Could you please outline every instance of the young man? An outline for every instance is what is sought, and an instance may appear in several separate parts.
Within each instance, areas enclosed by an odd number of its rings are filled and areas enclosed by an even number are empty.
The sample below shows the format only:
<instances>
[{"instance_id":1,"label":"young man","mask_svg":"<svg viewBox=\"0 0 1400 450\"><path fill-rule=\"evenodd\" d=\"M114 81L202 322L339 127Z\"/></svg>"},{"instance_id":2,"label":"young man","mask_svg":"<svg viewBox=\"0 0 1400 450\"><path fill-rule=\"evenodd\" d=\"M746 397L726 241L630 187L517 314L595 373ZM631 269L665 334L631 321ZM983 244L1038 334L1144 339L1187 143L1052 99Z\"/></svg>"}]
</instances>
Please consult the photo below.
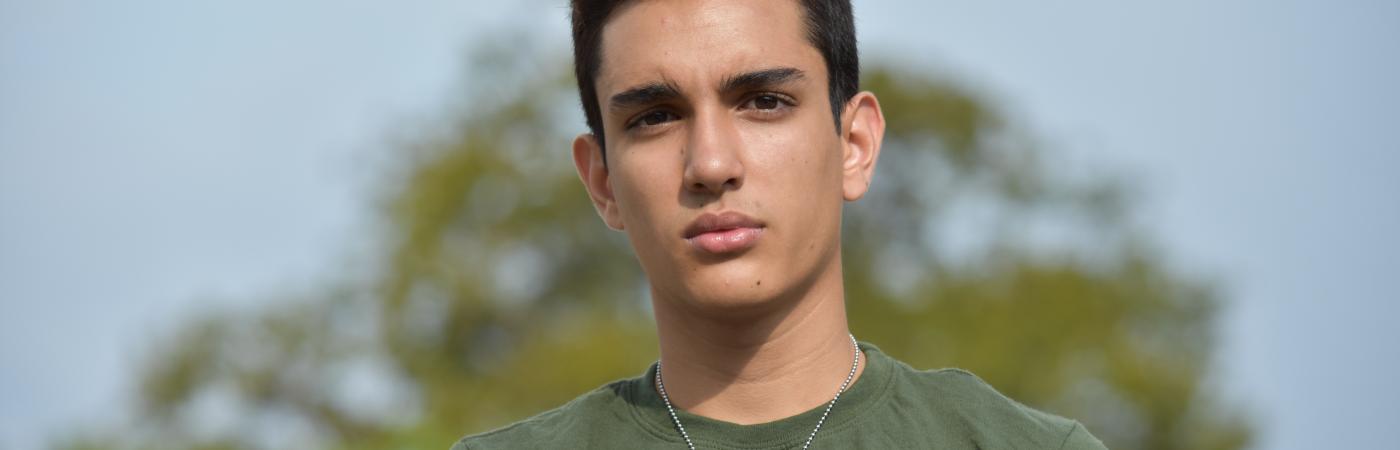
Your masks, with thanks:
<instances>
[{"instance_id":1,"label":"young man","mask_svg":"<svg viewBox=\"0 0 1400 450\"><path fill-rule=\"evenodd\" d=\"M572 6L576 72L590 131L573 141L573 160L596 209L608 226L626 233L649 280L660 346L660 361L640 377L606 385L559 408L499 430L463 439L453 449L530 448L934 448L1097 449L1103 446L1076 422L1033 410L1004 397L972 375L959 370L917 371L850 336L847 327L840 248L841 207L864 196L875 172L885 123L875 94L858 91L858 66L850 0L574 0Z\"/></svg>"}]
</instances>

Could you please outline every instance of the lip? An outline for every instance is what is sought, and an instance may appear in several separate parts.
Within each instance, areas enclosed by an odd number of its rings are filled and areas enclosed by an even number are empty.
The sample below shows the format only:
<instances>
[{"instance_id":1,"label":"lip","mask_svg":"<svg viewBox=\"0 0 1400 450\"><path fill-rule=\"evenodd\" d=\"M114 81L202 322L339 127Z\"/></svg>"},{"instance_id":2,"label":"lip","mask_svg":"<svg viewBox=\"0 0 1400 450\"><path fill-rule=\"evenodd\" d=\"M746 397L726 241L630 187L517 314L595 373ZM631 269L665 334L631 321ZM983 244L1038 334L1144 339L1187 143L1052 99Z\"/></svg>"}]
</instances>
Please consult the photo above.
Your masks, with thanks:
<instances>
[{"instance_id":1,"label":"lip","mask_svg":"<svg viewBox=\"0 0 1400 450\"><path fill-rule=\"evenodd\" d=\"M724 254L740 252L753 247L761 236L765 226L762 222L738 212L725 212L720 214L706 213L698 217L684 229L683 237L698 249L711 254Z\"/></svg>"}]
</instances>

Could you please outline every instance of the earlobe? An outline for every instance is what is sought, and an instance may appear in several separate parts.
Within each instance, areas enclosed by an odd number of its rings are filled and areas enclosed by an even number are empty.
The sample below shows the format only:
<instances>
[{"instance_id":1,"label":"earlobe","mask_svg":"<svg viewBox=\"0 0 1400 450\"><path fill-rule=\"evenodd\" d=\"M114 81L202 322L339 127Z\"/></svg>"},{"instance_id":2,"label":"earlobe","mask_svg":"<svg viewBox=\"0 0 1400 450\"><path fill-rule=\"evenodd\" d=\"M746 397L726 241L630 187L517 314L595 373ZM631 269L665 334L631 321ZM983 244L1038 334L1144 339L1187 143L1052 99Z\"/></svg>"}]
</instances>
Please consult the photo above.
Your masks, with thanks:
<instances>
[{"instance_id":1,"label":"earlobe","mask_svg":"<svg viewBox=\"0 0 1400 450\"><path fill-rule=\"evenodd\" d=\"M873 93L866 90L857 94L847 103L844 120L846 127L842 137L844 141L843 166L843 196L846 201L854 201L864 196L872 181L884 134L885 122L878 101Z\"/></svg>"},{"instance_id":2,"label":"earlobe","mask_svg":"<svg viewBox=\"0 0 1400 450\"><path fill-rule=\"evenodd\" d=\"M612 191L610 173L604 161L604 154L595 137L590 133L584 133L575 138L572 145L573 160L580 179L584 185L596 210L607 226L615 230L621 231L625 228Z\"/></svg>"}]
</instances>

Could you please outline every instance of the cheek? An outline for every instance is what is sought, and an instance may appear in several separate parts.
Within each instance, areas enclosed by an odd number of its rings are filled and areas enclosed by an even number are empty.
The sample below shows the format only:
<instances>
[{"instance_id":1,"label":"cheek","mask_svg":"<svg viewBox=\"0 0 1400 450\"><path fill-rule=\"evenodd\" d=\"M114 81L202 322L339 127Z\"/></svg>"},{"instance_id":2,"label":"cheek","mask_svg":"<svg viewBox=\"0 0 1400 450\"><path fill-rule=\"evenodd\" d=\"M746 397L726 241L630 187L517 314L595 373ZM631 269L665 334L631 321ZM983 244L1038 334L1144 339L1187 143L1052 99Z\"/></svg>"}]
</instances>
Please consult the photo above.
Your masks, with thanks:
<instances>
[{"instance_id":1,"label":"cheek","mask_svg":"<svg viewBox=\"0 0 1400 450\"><path fill-rule=\"evenodd\" d=\"M840 229L840 213L843 203L840 145L833 130L808 123L807 126L772 127L768 130L755 131L750 137L753 150L749 174L756 187L762 186L764 193L762 201L764 211L772 221L772 225L786 237L781 252L796 261L807 261L826 250L825 242L830 242Z\"/></svg>"},{"instance_id":2,"label":"cheek","mask_svg":"<svg viewBox=\"0 0 1400 450\"><path fill-rule=\"evenodd\" d=\"M664 213L675 208L668 208L666 202L675 203L675 190L680 182L671 162L662 160L656 152L651 154L636 154L614 161L614 192L621 214L628 225L629 233L635 238L653 240L655 235L662 231L657 229L664 226ZM642 237L635 234L642 233Z\"/></svg>"},{"instance_id":3,"label":"cheek","mask_svg":"<svg viewBox=\"0 0 1400 450\"><path fill-rule=\"evenodd\" d=\"M802 125L774 126L752 130L746 138L746 145L750 147L750 177L759 180L776 194L774 200L811 207L818 198L831 195L841 196L841 159L839 141L833 131L809 124Z\"/></svg>"}]
</instances>

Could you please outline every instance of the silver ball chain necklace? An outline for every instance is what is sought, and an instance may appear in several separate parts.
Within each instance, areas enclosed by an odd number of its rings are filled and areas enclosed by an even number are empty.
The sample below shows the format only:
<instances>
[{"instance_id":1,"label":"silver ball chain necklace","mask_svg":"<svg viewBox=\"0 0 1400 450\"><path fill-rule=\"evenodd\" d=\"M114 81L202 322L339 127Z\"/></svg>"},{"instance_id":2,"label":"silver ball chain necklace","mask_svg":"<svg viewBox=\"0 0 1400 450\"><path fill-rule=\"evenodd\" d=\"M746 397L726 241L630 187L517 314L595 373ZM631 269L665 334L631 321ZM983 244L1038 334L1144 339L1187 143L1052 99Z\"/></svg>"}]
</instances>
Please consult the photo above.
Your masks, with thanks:
<instances>
[{"instance_id":1,"label":"silver ball chain necklace","mask_svg":"<svg viewBox=\"0 0 1400 450\"><path fill-rule=\"evenodd\" d=\"M852 381L857 369L861 352L853 335L848 334L852 344L854 357L850 372L831 401L827 405L821 417L807 439L802 449L806 450L810 447L816 434L823 424L842 393L846 391ZM669 414L684 440L690 450L694 450L696 448L678 417L670 401L662 380L661 363L658 359L655 381Z\"/></svg>"}]
</instances>

